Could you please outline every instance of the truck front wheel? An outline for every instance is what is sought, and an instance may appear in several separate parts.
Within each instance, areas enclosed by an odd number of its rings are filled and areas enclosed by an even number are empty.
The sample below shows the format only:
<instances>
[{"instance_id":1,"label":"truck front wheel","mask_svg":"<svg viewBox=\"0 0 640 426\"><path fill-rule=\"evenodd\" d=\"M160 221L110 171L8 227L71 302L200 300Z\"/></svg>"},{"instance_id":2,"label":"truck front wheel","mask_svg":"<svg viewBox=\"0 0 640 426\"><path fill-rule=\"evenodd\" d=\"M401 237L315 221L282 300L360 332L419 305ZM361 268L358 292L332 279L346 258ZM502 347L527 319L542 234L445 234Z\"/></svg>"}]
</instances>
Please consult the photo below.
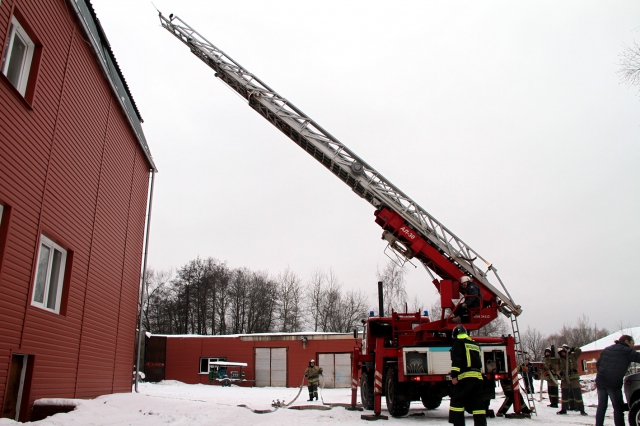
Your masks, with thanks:
<instances>
[{"instance_id":1,"label":"truck front wheel","mask_svg":"<svg viewBox=\"0 0 640 426\"><path fill-rule=\"evenodd\" d=\"M387 371L385 383L386 385L386 403L389 413L394 417L400 417L408 414L410 406L410 401L405 401L400 397L399 388L395 371L391 366Z\"/></svg>"},{"instance_id":2,"label":"truck front wheel","mask_svg":"<svg viewBox=\"0 0 640 426\"><path fill-rule=\"evenodd\" d=\"M371 373L363 372L360 379L360 394L363 408L366 410L374 410L374 399L373 382L373 378Z\"/></svg>"}]
</instances>

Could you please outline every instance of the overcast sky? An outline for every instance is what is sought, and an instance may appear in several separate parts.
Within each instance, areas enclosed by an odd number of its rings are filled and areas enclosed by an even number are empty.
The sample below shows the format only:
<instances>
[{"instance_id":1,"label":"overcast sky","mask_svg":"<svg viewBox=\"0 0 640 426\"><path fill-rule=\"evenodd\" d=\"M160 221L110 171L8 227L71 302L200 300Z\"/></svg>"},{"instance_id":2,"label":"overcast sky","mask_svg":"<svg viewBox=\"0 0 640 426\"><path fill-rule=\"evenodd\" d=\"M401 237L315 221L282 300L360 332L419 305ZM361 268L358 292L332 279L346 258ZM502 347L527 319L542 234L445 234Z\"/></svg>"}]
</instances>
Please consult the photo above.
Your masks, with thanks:
<instances>
[{"instance_id":1,"label":"overcast sky","mask_svg":"<svg viewBox=\"0 0 640 426\"><path fill-rule=\"evenodd\" d=\"M495 266L516 303L523 305L520 330L530 326L548 334L586 314L595 325L613 330L620 324L639 326L640 262L640 99L637 89L620 83L618 62L624 46L640 40L640 4L636 1L296 1L233 1L153 0L166 17L172 12L334 135ZM148 266L159 271L179 267L197 257L214 257L236 267L280 273L288 267L307 282L314 270L332 268L347 289L363 289L375 305L376 271L387 263L380 229L374 222L374 209L252 109L160 24L154 6L147 0L91 0L145 122L143 127L157 166ZM424 268L410 269L407 286L410 300L417 295L427 307L438 297Z\"/></svg>"}]
</instances>

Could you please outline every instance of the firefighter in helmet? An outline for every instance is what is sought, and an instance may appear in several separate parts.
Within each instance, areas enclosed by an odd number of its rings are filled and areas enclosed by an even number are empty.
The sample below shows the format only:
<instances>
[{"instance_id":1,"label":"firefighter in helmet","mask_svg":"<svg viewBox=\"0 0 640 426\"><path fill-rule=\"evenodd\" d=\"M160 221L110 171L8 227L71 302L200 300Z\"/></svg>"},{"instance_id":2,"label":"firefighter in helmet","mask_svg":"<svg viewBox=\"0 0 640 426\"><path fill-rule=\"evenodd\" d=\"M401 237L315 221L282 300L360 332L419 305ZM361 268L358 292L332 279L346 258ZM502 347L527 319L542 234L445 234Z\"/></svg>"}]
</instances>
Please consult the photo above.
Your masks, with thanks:
<instances>
[{"instance_id":1,"label":"firefighter in helmet","mask_svg":"<svg viewBox=\"0 0 640 426\"><path fill-rule=\"evenodd\" d=\"M558 388L559 373L560 369L559 361L552 348L545 348L544 352L543 367L543 377L547 382L547 386L550 402L549 407L558 408L559 397Z\"/></svg>"},{"instance_id":2,"label":"firefighter in helmet","mask_svg":"<svg viewBox=\"0 0 640 426\"><path fill-rule=\"evenodd\" d=\"M577 367L579 357L582 349L569 346L565 344L558 349L560 372L561 376L562 404L561 410L556 414L567 414L567 410L570 409L570 401L574 401L575 408L581 415L585 416L589 415L585 412L580 383L580 376Z\"/></svg>"},{"instance_id":3,"label":"firefighter in helmet","mask_svg":"<svg viewBox=\"0 0 640 426\"><path fill-rule=\"evenodd\" d=\"M309 397L309 401L318 400L318 386L319 376L323 374L323 369L315 365L315 360L311 359L307 368L304 373L304 377L306 377L308 382Z\"/></svg>"},{"instance_id":4,"label":"firefighter in helmet","mask_svg":"<svg viewBox=\"0 0 640 426\"><path fill-rule=\"evenodd\" d=\"M477 308L481 306L482 294L478 286L470 277L466 275L460 278L460 292L464 297L464 301L461 303L454 309L452 321L456 323L467 323L471 321L470 312L470 308Z\"/></svg>"},{"instance_id":5,"label":"firefighter in helmet","mask_svg":"<svg viewBox=\"0 0 640 426\"><path fill-rule=\"evenodd\" d=\"M456 426L465 426L464 414L465 407L469 407L473 415L475 426L486 426L486 411L483 399L483 377L481 371L482 365L480 348L468 335L464 326L458 325L453 329L452 336L454 340L451 351L451 359L452 363L451 374L453 387L451 391L451 398L449 416L449 422Z\"/></svg>"}]
</instances>

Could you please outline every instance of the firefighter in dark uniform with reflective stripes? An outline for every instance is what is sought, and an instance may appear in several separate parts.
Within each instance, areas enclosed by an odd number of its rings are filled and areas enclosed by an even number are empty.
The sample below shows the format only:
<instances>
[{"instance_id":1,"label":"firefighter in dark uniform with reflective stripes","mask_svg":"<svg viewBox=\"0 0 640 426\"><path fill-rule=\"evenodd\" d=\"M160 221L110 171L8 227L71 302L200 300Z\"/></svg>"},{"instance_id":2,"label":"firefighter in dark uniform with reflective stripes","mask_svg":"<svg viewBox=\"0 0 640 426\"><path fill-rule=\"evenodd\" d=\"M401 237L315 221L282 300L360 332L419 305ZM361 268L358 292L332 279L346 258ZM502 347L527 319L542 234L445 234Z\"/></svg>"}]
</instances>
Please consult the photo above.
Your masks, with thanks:
<instances>
[{"instance_id":1,"label":"firefighter in dark uniform with reflective stripes","mask_svg":"<svg viewBox=\"0 0 640 426\"><path fill-rule=\"evenodd\" d=\"M451 372L453 387L451 393L449 420L454 426L465 426L464 414L465 407L469 407L472 412L475 426L486 426L486 412L483 397L483 379L481 371L482 365L480 348L467 334L465 327L457 324L452 333L454 341L451 351L451 359L452 363Z\"/></svg>"}]
</instances>

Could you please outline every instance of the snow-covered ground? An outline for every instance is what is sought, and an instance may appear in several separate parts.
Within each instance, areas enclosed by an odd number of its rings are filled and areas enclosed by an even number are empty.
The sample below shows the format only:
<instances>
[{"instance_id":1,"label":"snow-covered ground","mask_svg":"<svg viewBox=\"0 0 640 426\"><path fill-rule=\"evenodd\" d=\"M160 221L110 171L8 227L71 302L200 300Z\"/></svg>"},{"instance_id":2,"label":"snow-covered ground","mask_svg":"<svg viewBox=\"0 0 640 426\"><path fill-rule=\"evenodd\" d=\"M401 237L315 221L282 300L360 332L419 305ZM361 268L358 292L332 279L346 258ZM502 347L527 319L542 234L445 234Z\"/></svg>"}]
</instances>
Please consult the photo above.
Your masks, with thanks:
<instances>
[{"instance_id":1,"label":"snow-covered ground","mask_svg":"<svg viewBox=\"0 0 640 426\"><path fill-rule=\"evenodd\" d=\"M102 396L91 400L81 400L74 412L57 414L34 424L40 425L143 425L156 426L161 424L197 426L202 425L299 425L320 424L363 425L368 423L360 419L362 412L348 411L341 407L335 407L324 411L317 409L302 410L292 409L279 409L272 413L256 414L246 408L237 406L244 403L251 408L269 410L273 400L290 401L298 394L298 388L263 388L227 387L203 385L190 385L174 381L165 381L157 384L143 383L139 385L140 393L115 394ZM594 390L583 394L589 417L584 417L575 411L563 416L556 415L557 409L547 407L548 399L537 402L538 394L535 395L538 415L533 415L532 419L510 419L500 418L488 419L488 424L556 424L593 425L597 398ZM409 417L403 418L390 418L381 424L396 425L410 425L427 421L431 423L447 424L449 400L445 399L439 409L426 411L420 402L412 403ZM321 391L325 403L350 403L350 389L326 389ZM312 405L320 408L323 401L310 403L306 402L308 395L305 387L291 407ZM496 411L504 398L499 394L490 407ZM0 419L0 426L17 425L12 420ZM605 424L613 424L611 408L609 408ZM468 415L467 424L472 425L474 420ZM383 414L387 414L385 408L383 397ZM540 383L535 383L537 390Z\"/></svg>"}]
</instances>

